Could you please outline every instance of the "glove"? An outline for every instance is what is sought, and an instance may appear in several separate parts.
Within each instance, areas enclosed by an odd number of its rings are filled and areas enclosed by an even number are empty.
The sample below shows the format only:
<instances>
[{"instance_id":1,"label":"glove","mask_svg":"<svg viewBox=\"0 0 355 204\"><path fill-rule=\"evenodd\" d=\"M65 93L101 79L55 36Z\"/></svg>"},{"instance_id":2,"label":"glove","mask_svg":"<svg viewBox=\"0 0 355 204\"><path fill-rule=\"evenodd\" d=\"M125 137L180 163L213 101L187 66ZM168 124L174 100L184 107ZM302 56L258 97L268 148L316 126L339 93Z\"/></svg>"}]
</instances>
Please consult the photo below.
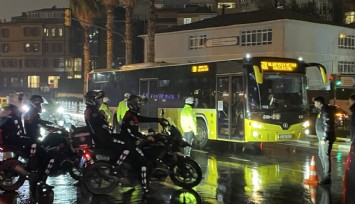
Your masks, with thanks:
<instances>
[{"instance_id":1,"label":"glove","mask_svg":"<svg viewBox=\"0 0 355 204\"><path fill-rule=\"evenodd\" d=\"M163 118L160 118L159 121L160 125L164 127L168 126L169 125L169 121Z\"/></svg>"}]
</instances>

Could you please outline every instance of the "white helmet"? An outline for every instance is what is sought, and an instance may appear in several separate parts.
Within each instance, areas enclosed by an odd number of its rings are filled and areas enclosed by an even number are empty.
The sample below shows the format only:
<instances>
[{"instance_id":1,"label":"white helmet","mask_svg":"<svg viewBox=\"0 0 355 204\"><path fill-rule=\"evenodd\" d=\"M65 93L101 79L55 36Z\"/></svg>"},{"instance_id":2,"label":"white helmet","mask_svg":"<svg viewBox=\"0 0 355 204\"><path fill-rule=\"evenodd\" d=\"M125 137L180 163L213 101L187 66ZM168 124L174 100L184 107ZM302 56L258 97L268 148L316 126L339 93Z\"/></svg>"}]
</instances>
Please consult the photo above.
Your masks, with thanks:
<instances>
[{"instance_id":1,"label":"white helmet","mask_svg":"<svg viewBox=\"0 0 355 204\"><path fill-rule=\"evenodd\" d=\"M124 96L125 99L127 99L132 95L129 93L125 93Z\"/></svg>"},{"instance_id":2,"label":"white helmet","mask_svg":"<svg viewBox=\"0 0 355 204\"><path fill-rule=\"evenodd\" d=\"M104 97L103 99L103 103L109 103L110 101L111 100L107 97Z\"/></svg>"},{"instance_id":3,"label":"white helmet","mask_svg":"<svg viewBox=\"0 0 355 204\"><path fill-rule=\"evenodd\" d=\"M194 98L193 97L189 97L185 99L185 104L190 104L191 106L194 102Z\"/></svg>"}]
</instances>

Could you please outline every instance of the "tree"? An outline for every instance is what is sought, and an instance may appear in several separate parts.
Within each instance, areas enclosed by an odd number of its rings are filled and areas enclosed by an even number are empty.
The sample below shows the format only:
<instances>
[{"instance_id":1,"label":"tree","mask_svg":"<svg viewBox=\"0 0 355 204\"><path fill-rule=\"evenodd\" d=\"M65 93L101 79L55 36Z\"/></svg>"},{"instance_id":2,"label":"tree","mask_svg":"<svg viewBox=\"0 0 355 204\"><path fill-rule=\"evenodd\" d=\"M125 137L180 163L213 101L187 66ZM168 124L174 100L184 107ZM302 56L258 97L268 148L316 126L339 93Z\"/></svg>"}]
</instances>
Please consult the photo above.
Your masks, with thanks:
<instances>
[{"instance_id":1,"label":"tree","mask_svg":"<svg viewBox=\"0 0 355 204\"><path fill-rule=\"evenodd\" d=\"M148 29L147 27L148 34L147 47L148 45L147 52L147 62L154 62L155 60L155 33L156 15L155 0L149 0L148 21Z\"/></svg>"},{"instance_id":2,"label":"tree","mask_svg":"<svg viewBox=\"0 0 355 204\"><path fill-rule=\"evenodd\" d=\"M112 39L113 21L113 8L114 8L120 5L120 0L101 0L101 2L105 8L106 12L106 24L107 34L106 38L107 42L106 41L107 47L107 56L106 65L108 69L112 69Z\"/></svg>"},{"instance_id":3,"label":"tree","mask_svg":"<svg viewBox=\"0 0 355 204\"><path fill-rule=\"evenodd\" d=\"M71 0L70 2L70 6L72 10L74 15L79 21L81 25L84 30L84 42L83 46L84 62L84 72L83 76L84 84L84 95L88 90L88 75L90 71L90 65L89 34L89 30L92 26L95 18L100 15L101 7L99 3L95 0Z\"/></svg>"},{"instance_id":4,"label":"tree","mask_svg":"<svg viewBox=\"0 0 355 204\"><path fill-rule=\"evenodd\" d=\"M125 7L125 36L126 52L125 50L126 56L126 63L124 64L131 64L132 62L132 25L133 11L137 3L137 0L123 0Z\"/></svg>"}]
</instances>

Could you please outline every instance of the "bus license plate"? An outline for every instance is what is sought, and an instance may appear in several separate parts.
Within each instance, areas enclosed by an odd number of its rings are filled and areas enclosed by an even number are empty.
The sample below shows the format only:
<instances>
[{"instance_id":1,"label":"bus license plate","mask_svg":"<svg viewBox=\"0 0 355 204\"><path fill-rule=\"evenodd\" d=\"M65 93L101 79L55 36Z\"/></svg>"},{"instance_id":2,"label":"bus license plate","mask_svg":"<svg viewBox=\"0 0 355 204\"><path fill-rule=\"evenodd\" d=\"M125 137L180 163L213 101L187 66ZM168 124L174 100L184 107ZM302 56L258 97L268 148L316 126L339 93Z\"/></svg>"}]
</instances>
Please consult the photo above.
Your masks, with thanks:
<instances>
[{"instance_id":1,"label":"bus license plate","mask_svg":"<svg viewBox=\"0 0 355 204\"><path fill-rule=\"evenodd\" d=\"M280 134L279 136L278 134L278 139L291 139L292 138L292 134Z\"/></svg>"}]
</instances>

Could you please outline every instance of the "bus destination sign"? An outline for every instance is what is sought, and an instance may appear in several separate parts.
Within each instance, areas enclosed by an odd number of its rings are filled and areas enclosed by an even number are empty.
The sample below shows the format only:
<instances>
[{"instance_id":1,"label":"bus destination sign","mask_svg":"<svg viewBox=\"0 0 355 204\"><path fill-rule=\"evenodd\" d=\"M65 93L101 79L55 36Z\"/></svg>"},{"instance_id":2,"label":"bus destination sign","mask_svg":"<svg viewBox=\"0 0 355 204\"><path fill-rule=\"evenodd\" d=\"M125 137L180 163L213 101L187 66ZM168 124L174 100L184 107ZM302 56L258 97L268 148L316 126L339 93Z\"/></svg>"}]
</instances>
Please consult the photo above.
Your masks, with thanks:
<instances>
[{"instance_id":1,"label":"bus destination sign","mask_svg":"<svg viewBox=\"0 0 355 204\"><path fill-rule=\"evenodd\" d=\"M261 61L261 66L262 70L269 71L277 71L292 72L296 70L297 68L297 63L289 62L284 62L266 61Z\"/></svg>"},{"instance_id":2,"label":"bus destination sign","mask_svg":"<svg viewBox=\"0 0 355 204\"><path fill-rule=\"evenodd\" d=\"M192 68L192 70L190 71L195 72L208 72L209 70L209 66L207 65L193 65Z\"/></svg>"}]
</instances>

